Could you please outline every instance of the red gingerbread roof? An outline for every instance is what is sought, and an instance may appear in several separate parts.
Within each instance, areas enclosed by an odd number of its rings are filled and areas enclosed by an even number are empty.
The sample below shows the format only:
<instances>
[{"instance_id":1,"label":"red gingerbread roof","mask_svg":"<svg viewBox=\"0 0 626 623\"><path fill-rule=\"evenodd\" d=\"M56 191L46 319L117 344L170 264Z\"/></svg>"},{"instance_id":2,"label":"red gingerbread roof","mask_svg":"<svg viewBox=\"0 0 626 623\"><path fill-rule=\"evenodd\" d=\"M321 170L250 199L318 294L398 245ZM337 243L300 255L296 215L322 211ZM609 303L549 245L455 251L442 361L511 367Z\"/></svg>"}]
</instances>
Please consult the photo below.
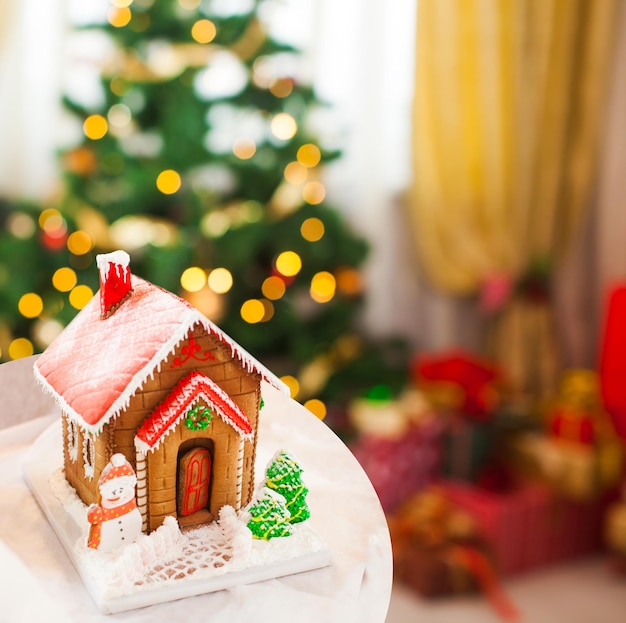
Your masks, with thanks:
<instances>
[{"instance_id":1,"label":"red gingerbread roof","mask_svg":"<svg viewBox=\"0 0 626 623\"><path fill-rule=\"evenodd\" d=\"M204 400L210 408L242 435L248 437L252 432L252 426L245 414L216 383L200 372L192 372L181 380L170 394L144 422L138 431L135 440L135 445L138 450L144 453L156 449L162 440L181 420L200 398Z\"/></svg>"},{"instance_id":2,"label":"red gingerbread roof","mask_svg":"<svg viewBox=\"0 0 626 623\"><path fill-rule=\"evenodd\" d=\"M283 391L288 392L284 384L261 364L186 301L144 280L132 275L132 293L110 317L102 318L99 297L95 296L41 355L35 363L35 375L44 388L50 392L64 411L88 431L97 432L112 418L116 417L128 404L131 397L139 387L159 370L162 362L167 358L195 325L200 325L230 347L234 359L250 372L255 372L268 382Z\"/></svg>"}]
</instances>

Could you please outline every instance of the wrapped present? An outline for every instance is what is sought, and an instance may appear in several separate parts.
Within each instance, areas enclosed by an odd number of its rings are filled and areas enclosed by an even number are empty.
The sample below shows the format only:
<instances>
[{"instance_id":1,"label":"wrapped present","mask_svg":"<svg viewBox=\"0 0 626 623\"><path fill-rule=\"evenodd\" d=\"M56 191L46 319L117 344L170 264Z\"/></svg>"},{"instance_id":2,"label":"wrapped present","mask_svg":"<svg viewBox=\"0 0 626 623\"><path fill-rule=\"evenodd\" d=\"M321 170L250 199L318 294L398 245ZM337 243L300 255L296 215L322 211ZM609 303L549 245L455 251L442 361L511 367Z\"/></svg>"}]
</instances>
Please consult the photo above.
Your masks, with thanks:
<instances>
[{"instance_id":1,"label":"wrapped present","mask_svg":"<svg viewBox=\"0 0 626 623\"><path fill-rule=\"evenodd\" d=\"M385 510L390 511L412 494L423 489L440 476L442 423L435 415L430 406L420 393L410 388L396 399L375 389L368 396L354 400L349 407L349 418L357 432L357 437L348 445L369 477Z\"/></svg>"},{"instance_id":2,"label":"wrapped present","mask_svg":"<svg viewBox=\"0 0 626 623\"><path fill-rule=\"evenodd\" d=\"M474 483L492 457L494 448L495 430L490 422L472 422L457 417L446 421L442 439L442 474L447 478L461 480Z\"/></svg>"},{"instance_id":3,"label":"wrapped present","mask_svg":"<svg viewBox=\"0 0 626 623\"><path fill-rule=\"evenodd\" d=\"M601 405L597 374L589 370L569 370L563 374L559 396L548 410L544 431L518 434L508 441L508 458L520 472L528 476L542 480L561 496L576 501L586 501L601 498L604 494L617 486L623 473L624 449Z\"/></svg>"},{"instance_id":4,"label":"wrapped present","mask_svg":"<svg viewBox=\"0 0 626 623\"><path fill-rule=\"evenodd\" d=\"M459 413L468 419L476 421L488 420L499 402L498 383L501 377L500 372L493 364L463 351L453 351L437 355L421 355L412 362L412 377L415 384L431 401L437 407Z\"/></svg>"},{"instance_id":5,"label":"wrapped present","mask_svg":"<svg viewBox=\"0 0 626 623\"><path fill-rule=\"evenodd\" d=\"M412 494L422 489L439 477L441 452L440 447L441 425L434 419L417 424L411 424L399 437L390 437L367 434L361 436L349 445L351 450L365 471L378 495L384 510L389 512Z\"/></svg>"},{"instance_id":6,"label":"wrapped present","mask_svg":"<svg viewBox=\"0 0 626 623\"><path fill-rule=\"evenodd\" d=\"M489 491L465 483L446 481L438 485L443 495L473 517L488 543L499 571L505 576L572 559L599 550L602 544L602 523L606 504L605 500L583 503L560 498L548 487L536 484L520 485L507 491Z\"/></svg>"},{"instance_id":7,"label":"wrapped present","mask_svg":"<svg viewBox=\"0 0 626 623\"><path fill-rule=\"evenodd\" d=\"M503 619L512 620L517 617L517 611L501 588L491 555L480 532L470 514L460 509L443 496L436 486L430 488L406 501L389 519L390 529L393 547L395 579L405 583L423 596L430 597L479 591L483 592Z\"/></svg>"}]
</instances>

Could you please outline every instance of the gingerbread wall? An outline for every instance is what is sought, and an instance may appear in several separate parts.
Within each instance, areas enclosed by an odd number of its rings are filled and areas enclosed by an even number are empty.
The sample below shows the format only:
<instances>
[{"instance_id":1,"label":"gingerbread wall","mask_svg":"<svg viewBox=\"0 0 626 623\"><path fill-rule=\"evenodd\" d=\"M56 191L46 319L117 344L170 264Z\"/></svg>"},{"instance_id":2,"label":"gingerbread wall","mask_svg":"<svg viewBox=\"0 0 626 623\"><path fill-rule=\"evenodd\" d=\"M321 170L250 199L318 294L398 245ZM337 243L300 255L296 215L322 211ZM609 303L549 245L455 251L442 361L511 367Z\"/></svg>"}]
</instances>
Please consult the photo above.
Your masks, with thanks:
<instances>
[{"instance_id":1,"label":"gingerbread wall","mask_svg":"<svg viewBox=\"0 0 626 623\"><path fill-rule=\"evenodd\" d=\"M242 442L240 434L215 414L205 431L191 431L185 425L183 419L164 439L157 449L147 454L148 501L147 506L148 531L156 530L162 523L167 515L177 515L177 468L180 448L187 441L202 439L211 439L213 448L212 470L209 509L211 516L208 520L216 518L222 506L229 505L237 508L239 504L237 489L237 475L239 448Z\"/></svg>"},{"instance_id":2,"label":"gingerbread wall","mask_svg":"<svg viewBox=\"0 0 626 623\"><path fill-rule=\"evenodd\" d=\"M128 406L117 418L106 424L96 439L96 467L93 479L86 479L82 467L82 458L79 451L78 461L72 463L65 454L66 477L86 504L98 502L97 481L102 470L114 452L122 452L134 468L137 468L134 441L137 430L143 422L167 396L181 379L193 370L200 371L219 385L246 415L254 431L252 441L244 441L242 506L250 502L254 488L254 469L258 412L260 403L260 374L246 370L233 356L230 345L223 343L213 335L209 335L201 325L196 325L190 333L162 363L159 370L131 398ZM224 504L233 504L233 494L226 491L220 483L230 479L233 466L237 467L238 453L235 448L239 441L239 434L217 416L213 418L229 428L232 434L217 429L222 427L212 424L220 439L215 448L213 483L217 485L211 512L219 510L220 500L224 500ZM162 448L152 453L149 462L150 478L161 479L153 490L159 487L166 489L175 488L175 473L177 457L171 455L178 446L177 438L167 441L169 434ZM167 514L176 514L174 494L174 506L153 494L148 504L155 504L153 508L155 521L150 521L149 530L155 529ZM159 461L174 465L174 482L169 468L159 471ZM188 439L183 425L177 434ZM64 440L68 436L64 417ZM82 445L83 432L79 434ZM170 495L163 492L163 498Z\"/></svg>"}]
</instances>

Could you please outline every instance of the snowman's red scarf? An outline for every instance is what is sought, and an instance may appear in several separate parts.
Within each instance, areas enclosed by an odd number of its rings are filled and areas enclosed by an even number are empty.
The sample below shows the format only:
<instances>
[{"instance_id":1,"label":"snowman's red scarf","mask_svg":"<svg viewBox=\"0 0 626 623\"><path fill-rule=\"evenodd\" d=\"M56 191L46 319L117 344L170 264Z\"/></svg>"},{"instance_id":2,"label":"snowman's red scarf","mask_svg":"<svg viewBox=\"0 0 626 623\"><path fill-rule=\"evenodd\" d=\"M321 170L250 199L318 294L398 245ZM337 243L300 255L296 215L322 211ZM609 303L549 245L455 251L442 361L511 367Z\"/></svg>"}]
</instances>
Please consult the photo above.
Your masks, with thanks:
<instances>
[{"instance_id":1,"label":"snowman's red scarf","mask_svg":"<svg viewBox=\"0 0 626 623\"><path fill-rule=\"evenodd\" d=\"M120 506L109 509L98 506L91 509L88 513L87 519L91 525L88 543L88 547L98 549L101 541L101 527L103 522L112 520L129 513L137 508L135 498Z\"/></svg>"}]
</instances>

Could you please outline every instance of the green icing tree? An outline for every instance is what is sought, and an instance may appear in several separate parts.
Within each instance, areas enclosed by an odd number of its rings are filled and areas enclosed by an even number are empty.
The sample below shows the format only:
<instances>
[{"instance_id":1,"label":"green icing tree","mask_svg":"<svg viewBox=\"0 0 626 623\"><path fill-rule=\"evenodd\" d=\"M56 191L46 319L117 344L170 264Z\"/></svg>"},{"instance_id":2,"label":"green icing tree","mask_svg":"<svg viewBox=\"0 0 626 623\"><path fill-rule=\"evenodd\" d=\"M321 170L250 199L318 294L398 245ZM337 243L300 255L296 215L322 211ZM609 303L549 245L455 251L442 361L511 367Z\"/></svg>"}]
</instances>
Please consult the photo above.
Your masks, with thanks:
<instances>
[{"instance_id":1,"label":"green icing tree","mask_svg":"<svg viewBox=\"0 0 626 623\"><path fill-rule=\"evenodd\" d=\"M258 539L269 540L276 537L283 537L292 535L292 528L289 522L290 514L286 507L285 500L281 495L266 487L264 487L257 498L247 509L250 516L247 526L252 533L253 537Z\"/></svg>"},{"instance_id":2,"label":"green icing tree","mask_svg":"<svg viewBox=\"0 0 626 623\"><path fill-rule=\"evenodd\" d=\"M306 499L308 491L301 479L302 470L293 457L285 451L280 451L270 463L266 471L266 486L280 494L285 499L287 508L290 514L290 524L306 521L310 516L310 511Z\"/></svg>"}]
</instances>

